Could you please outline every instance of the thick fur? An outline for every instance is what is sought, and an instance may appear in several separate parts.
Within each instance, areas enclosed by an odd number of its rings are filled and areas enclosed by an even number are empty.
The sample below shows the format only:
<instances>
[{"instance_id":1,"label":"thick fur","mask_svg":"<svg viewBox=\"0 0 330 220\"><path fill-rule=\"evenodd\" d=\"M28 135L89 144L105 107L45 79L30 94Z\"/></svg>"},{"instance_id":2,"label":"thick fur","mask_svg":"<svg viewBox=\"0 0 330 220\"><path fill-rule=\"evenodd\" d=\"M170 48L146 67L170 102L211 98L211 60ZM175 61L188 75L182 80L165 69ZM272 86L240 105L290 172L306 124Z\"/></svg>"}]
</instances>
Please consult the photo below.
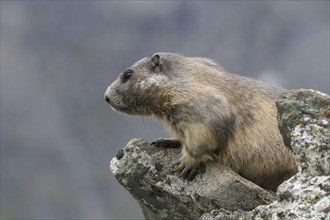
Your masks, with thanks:
<instances>
[{"instance_id":1,"label":"thick fur","mask_svg":"<svg viewBox=\"0 0 330 220\"><path fill-rule=\"evenodd\" d=\"M196 173L196 167L208 161L216 161L229 167L244 177L267 189L276 190L277 186L298 171L290 150L284 146L282 139L277 126L276 115L275 99L284 89L272 86L246 77L228 73L221 67L211 60L206 58L186 57L178 54L168 53L158 53L149 57L143 58L128 69L134 73L126 82L124 78L124 73L120 74L117 80L110 85L105 94L107 100L114 109L130 114L141 115L149 115L154 117L164 125L174 136L175 140L179 140L182 144L182 155L179 168L184 176L193 177Z\"/></svg>"}]
</instances>

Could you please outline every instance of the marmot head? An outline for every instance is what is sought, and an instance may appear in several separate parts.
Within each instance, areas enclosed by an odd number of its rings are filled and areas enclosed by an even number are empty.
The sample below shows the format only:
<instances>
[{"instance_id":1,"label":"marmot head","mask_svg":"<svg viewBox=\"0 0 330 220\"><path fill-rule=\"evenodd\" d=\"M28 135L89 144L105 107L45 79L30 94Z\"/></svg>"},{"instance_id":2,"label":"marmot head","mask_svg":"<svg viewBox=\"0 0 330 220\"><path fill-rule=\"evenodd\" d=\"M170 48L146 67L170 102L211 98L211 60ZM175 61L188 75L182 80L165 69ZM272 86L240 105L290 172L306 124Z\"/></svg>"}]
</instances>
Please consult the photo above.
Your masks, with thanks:
<instances>
[{"instance_id":1,"label":"marmot head","mask_svg":"<svg viewBox=\"0 0 330 220\"><path fill-rule=\"evenodd\" d=\"M139 115L148 115L155 114L155 111L164 111L169 107L174 105L172 97L176 87L175 82L172 78L177 77L177 73L179 73L179 64L186 58L178 54L168 53L156 53L149 57L143 58L121 73L120 73L118 77L107 89L105 93L105 99L115 110L130 114Z\"/></svg>"}]
</instances>

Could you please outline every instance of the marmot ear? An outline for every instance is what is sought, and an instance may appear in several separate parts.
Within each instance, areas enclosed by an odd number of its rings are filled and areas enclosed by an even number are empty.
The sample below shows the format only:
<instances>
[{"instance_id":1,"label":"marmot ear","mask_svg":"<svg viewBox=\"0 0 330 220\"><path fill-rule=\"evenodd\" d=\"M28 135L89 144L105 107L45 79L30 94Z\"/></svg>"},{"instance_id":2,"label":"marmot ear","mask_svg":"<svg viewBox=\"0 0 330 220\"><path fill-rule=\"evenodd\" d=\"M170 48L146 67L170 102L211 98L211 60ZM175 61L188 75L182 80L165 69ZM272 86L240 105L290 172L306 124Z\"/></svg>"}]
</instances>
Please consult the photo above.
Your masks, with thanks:
<instances>
[{"instance_id":1,"label":"marmot ear","mask_svg":"<svg viewBox=\"0 0 330 220\"><path fill-rule=\"evenodd\" d=\"M152 56L151 59L151 60L153 67L159 67L161 65L160 60L160 56L157 54L156 54Z\"/></svg>"}]
</instances>

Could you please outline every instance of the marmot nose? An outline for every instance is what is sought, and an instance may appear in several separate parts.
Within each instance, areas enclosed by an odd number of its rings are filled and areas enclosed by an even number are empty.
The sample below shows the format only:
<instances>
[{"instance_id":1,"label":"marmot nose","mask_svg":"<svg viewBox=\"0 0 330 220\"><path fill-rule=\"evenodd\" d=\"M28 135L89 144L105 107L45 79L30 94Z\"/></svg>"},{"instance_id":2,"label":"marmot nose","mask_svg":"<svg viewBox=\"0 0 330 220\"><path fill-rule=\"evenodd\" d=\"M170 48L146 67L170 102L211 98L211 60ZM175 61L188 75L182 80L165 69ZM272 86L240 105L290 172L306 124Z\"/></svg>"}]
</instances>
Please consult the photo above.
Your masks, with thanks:
<instances>
[{"instance_id":1,"label":"marmot nose","mask_svg":"<svg viewBox=\"0 0 330 220\"><path fill-rule=\"evenodd\" d=\"M105 101L108 103L110 103L110 99L106 94L105 96Z\"/></svg>"}]
</instances>

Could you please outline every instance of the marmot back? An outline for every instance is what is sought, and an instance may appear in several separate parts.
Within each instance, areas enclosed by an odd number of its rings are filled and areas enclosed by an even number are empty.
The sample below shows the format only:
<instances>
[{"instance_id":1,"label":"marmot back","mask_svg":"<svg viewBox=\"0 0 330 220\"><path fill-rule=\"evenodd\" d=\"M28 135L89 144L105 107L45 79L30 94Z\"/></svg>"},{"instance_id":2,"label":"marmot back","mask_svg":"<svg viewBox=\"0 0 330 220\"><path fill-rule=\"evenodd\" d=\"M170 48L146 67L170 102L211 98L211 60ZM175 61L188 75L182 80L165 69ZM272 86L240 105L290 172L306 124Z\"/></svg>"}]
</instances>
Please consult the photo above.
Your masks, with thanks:
<instances>
[{"instance_id":1,"label":"marmot back","mask_svg":"<svg viewBox=\"0 0 330 220\"><path fill-rule=\"evenodd\" d=\"M170 147L182 146L182 156L178 168L184 178L193 179L197 172L200 165L208 161L216 161L229 167L244 177L267 189L276 190L277 186L297 172L297 168L291 152L283 143L282 138L277 127L275 99L284 89L272 86L268 84L245 77L228 73L221 67L211 60L206 58L188 57L171 53L157 53L139 61L118 76L116 81L111 84L105 93L105 99L116 110L131 114L152 116L159 121L174 135L174 139L161 139L152 143L157 146Z\"/></svg>"}]
</instances>

